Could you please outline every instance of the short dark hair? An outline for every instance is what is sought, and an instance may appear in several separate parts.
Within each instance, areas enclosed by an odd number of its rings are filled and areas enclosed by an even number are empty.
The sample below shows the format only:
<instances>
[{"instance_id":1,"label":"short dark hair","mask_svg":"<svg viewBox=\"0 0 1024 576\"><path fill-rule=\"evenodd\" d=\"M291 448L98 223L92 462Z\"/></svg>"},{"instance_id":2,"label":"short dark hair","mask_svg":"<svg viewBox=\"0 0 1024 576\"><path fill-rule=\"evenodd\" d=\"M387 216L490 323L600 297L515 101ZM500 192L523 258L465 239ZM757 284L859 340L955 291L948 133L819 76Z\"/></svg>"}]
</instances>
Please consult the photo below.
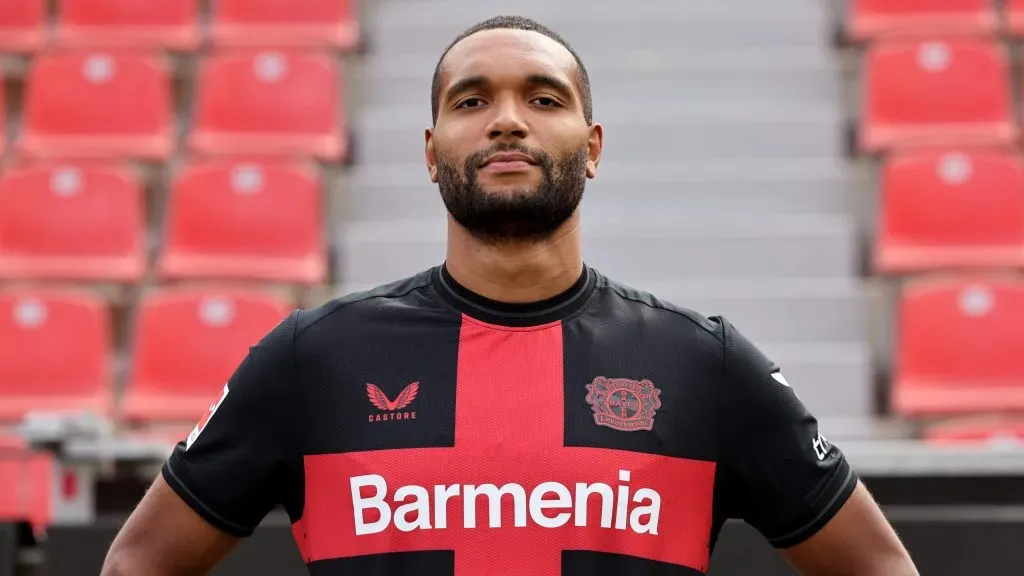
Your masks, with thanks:
<instances>
[{"instance_id":1,"label":"short dark hair","mask_svg":"<svg viewBox=\"0 0 1024 576\"><path fill-rule=\"evenodd\" d=\"M584 118L588 125L592 124L592 100L590 83L587 71L580 57L564 39L552 30L531 19L518 16L496 16L478 23L465 30L449 44L437 62L432 80L432 91L431 102L433 123L437 122L440 100L442 66L447 55L454 46L466 38L478 32L499 29L506 29L530 31L542 34L552 39L567 49L574 58L577 65L576 84L581 96Z\"/></svg>"}]
</instances>

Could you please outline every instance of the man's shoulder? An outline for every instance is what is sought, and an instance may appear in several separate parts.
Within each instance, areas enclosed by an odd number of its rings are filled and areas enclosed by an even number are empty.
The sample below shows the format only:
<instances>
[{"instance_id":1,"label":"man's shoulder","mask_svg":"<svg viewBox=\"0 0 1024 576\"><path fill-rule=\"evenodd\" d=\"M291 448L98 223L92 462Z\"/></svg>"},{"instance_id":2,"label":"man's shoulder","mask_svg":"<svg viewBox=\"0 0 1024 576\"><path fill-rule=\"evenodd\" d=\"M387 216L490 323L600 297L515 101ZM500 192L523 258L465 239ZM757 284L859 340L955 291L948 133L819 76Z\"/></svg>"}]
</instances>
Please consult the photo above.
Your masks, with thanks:
<instances>
[{"instance_id":1,"label":"man's shoulder","mask_svg":"<svg viewBox=\"0 0 1024 576\"><path fill-rule=\"evenodd\" d=\"M348 319L391 307L405 306L407 298L430 285L433 269L429 269L409 277L373 287L353 290L332 299L316 307L297 311L296 316L296 336L300 336L312 327L321 324L324 320Z\"/></svg>"},{"instance_id":2,"label":"man's shoulder","mask_svg":"<svg viewBox=\"0 0 1024 576\"><path fill-rule=\"evenodd\" d=\"M659 323L663 322L674 328L679 327L693 331L702 336L710 337L720 345L724 343L728 321L720 315L707 315L658 296L652 292L641 290L599 274L598 288L609 298L617 301L627 308L636 312L653 311L653 316Z\"/></svg>"}]
</instances>

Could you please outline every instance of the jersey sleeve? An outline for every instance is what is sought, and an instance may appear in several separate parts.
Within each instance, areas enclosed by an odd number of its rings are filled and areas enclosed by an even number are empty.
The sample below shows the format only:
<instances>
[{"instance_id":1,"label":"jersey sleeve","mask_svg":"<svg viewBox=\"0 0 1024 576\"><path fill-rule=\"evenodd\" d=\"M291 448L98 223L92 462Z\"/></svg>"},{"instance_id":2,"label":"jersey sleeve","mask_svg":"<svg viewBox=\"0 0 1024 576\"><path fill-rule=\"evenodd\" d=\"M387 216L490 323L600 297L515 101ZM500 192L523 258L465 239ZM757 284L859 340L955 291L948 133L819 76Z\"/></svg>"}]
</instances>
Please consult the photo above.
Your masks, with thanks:
<instances>
[{"instance_id":1,"label":"jersey sleeve","mask_svg":"<svg viewBox=\"0 0 1024 576\"><path fill-rule=\"evenodd\" d=\"M726 320L720 319L722 323L725 386L721 404L725 411L720 421L728 427L723 433L727 446L724 464L731 488L729 498L729 514L754 526L775 548L787 548L806 540L823 527L843 505L856 487L857 477L840 449L829 442L818 429L818 423L793 390L780 369Z\"/></svg>"},{"instance_id":2,"label":"jersey sleeve","mask_svg":"<svg viewBox=\"0 0 1024 576\"><path fill-rule=\"evenodd\" d=\"M210 524L229 534L239 537L248 537L268 513L286 500L286 493L291 489L297 454L291 428L294 422L293 414L294 342L297 316L294 312L254 345L204 415L188 437L177 445L162 469L163 478L179 496Z\"/></svg>"}]
</instances>

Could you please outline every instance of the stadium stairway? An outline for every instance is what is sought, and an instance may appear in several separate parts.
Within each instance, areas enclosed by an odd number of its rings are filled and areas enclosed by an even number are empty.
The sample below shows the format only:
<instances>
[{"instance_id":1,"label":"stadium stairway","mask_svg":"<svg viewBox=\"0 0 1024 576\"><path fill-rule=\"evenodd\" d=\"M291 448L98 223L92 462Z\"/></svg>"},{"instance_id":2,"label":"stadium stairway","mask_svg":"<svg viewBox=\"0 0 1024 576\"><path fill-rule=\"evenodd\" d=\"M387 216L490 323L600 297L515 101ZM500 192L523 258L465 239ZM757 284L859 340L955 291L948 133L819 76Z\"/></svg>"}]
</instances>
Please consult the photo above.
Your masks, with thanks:
<instances>
[{"instance_id":1,"label":"stadium stairway","mask_svg":"<svg viewBox=\"0 0 1024 576\"><path fill-rule=\"evenodd\" d=\"M334 206L339 226L336 263L341 293L364 288L432 266L444 257L444 208L423 167L423 128L430 125L430 79L436 60L450 38L476 21L501 13L533 17L564 35L587 63L593 87L595 119L605 124L606 144L603 163L584 200L584 239L587 261L610 276L707 315L725 314L778 363L806 403L821 417L831 438L870 434L874 400L863 291L858 275L857 235L843 147L839 77L828 37L829 15L821 3L813 0L698 0L690 2L587 0L445 0L427 3L395 0L374 5L365 19L373 48L363 61L361 105L352 108L357 161L345 178L343 199Z\"/></svg>"}]
</instances>

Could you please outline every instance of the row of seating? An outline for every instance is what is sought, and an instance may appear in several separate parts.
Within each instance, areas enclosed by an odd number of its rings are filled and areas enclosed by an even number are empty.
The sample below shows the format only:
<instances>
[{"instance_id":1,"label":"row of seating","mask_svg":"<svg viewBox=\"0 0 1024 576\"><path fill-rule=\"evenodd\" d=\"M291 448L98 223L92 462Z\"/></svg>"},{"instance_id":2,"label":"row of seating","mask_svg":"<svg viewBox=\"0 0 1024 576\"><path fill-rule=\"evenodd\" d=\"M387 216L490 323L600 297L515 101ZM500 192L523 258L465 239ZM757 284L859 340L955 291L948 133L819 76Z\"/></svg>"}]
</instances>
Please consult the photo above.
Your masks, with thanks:
<instances>
[{"instance_id":1,"label":"row of seating","mask_svg":"<svg viewBox=\"0 0 1024 576\"><path fill-rule=\"evenodd\" d=\"M846 38L855 42L861 42L885 39L940 35L988 35L1002 33L1024 36L1024 0L1001 0L1000 5L1005 9L1000 11L994 0L849 0L845 29Z\"/></svg>"},{"instance_id":2,"label":"row of seating","mask_svg":"<svg viewBox=\"0 0 1024 576\"><path fill-rule=\"evenodd\" d=\"M1022 134L1013 112L1009 58L1005 47L991 40L946 38L926 41L882 43L869 48L864 64L863 103L858 129L858 151L874 155L908 147L964 145L1012 147L1019 145ZM72 51L39 55L29 71L17 151L29 158L76 157L103 158L123 157L162 161L175 153L177 129L170 70L158 56L117 52ZM237 154L314 157L328 162L348 158L347 121L341 87L343 77L339 62L321 52L260 50L212 55L200 61L194 117L186 139L189 151L199 154Z\"/></svg>"},{"instance_id":3,"label":"row of seating","mask_svg":"<svg viewBox=\"0 0 1024 576\"><path fill-rule=\"evenodd\" d=\"M216 47L246 47L263 46L286 47L320 47L348 50L355 48L359 40L359 27L352 0L218 0L212 3L207 26L200 14L200 0L161 0L154 2L140 2L136 0L58 0L52 19L48 11L50 0L0 0L0 52L34 52L50 48L135 48L193 51L208 43Z\"/></svg>"},{"instance_id":4,"label":"row of seating","mask_svg":"<svg viewBox=\"0 0 1024 576\"><path fill-rule=\"evenodd\" d=\"M212 160L186 164L171 177L156 273L163 279L213 278L275 281L312 285L325 281L328 267L320 170L307 164ZM906 151L887 158L882 167L878 228L873 256L873 270L881 274L902 274L954 268L1024 268L1024 158L1014 152L951 149ZM16 168L0 176L0 278L136 282L148 273L145 193L138 174L122 167L84 164L54 164Z\"/></svg>"},{"instance_id":5,"label":"row of seating","mask_svg":"<svg viewBox=\"0 0 1024 576\"><path fill-rule=\"evenodd\" d=\"M114 394L111 315L104 300L93 292L62 288L11 289L0 292L0 341L5 351L0 360L0 422L16 423L34 410L57 414L87 411L133 423L195 422L253 344L285 317L292 308L291 302L270 292L234 287L164 287L148 289L141 297L135 311L129 380L123 394Z\"/></svg>"},{"instance_id":6,"label":"row of seating","mask_svg":"<svg viewBox=\"0 0 1024 576\"><path fill-rule=\"evenodd\" d=\"M161 57L143 54L71 51L36 56L28 75L16 148L19 157L32 160L59 158L104 159L121 158L162 162L175 154L178 141L178 119L169 67ZM329 162L344 160L348 153L347 122L342 94L342 73L337 59L323 52L258 50L204 57L199 65L192 124L186 140L189 152L200 155L248 155L274 157L307 157ZM0 136L4 131L3 111L0 105Z\"/></svg>"},{"instance_id":7,"label":"row of seating","mask_svg":"<svg viewBox=\"0 0 1024 576\"><path fill-rule=\"evenodd\" d=\"M6 351L0 358L0 420L17 420L33 409L61 411L87 409L124 418L129 422L165 422L195 419L227 379L249 347L288 313L291 303L271 293L234 287L154 287L143 293L136 307L129 374L123 397L114 399L111 383L111 319L103 299L93 293L61 289L28 289L0 291L0 346ZM999 410L1024 410L1024 365L1019 361L1024 339L1019 320L1024 314L1024 280L995 278L923 280L906 287L901 296L892 400L896 411L905 415L951 414Z\"/></svg>"},{"instance_id":8,"label":"row of seating","mask_svg":"<svg viewBox=\"0 0 1024 576\"><path fill-rule=\"evenodd\" d=\"M314 165L213 161L188 164L174 175L169 190L159 254L154 272L162 280L203 279L263 280L313 286L326 281L328 268L320 172ZM146 194L136 171L117 166L59 165L13 169L0 176L0 279L53 280L130 283L143 279L149 271Z\"/></svg>"}]
</instances>

